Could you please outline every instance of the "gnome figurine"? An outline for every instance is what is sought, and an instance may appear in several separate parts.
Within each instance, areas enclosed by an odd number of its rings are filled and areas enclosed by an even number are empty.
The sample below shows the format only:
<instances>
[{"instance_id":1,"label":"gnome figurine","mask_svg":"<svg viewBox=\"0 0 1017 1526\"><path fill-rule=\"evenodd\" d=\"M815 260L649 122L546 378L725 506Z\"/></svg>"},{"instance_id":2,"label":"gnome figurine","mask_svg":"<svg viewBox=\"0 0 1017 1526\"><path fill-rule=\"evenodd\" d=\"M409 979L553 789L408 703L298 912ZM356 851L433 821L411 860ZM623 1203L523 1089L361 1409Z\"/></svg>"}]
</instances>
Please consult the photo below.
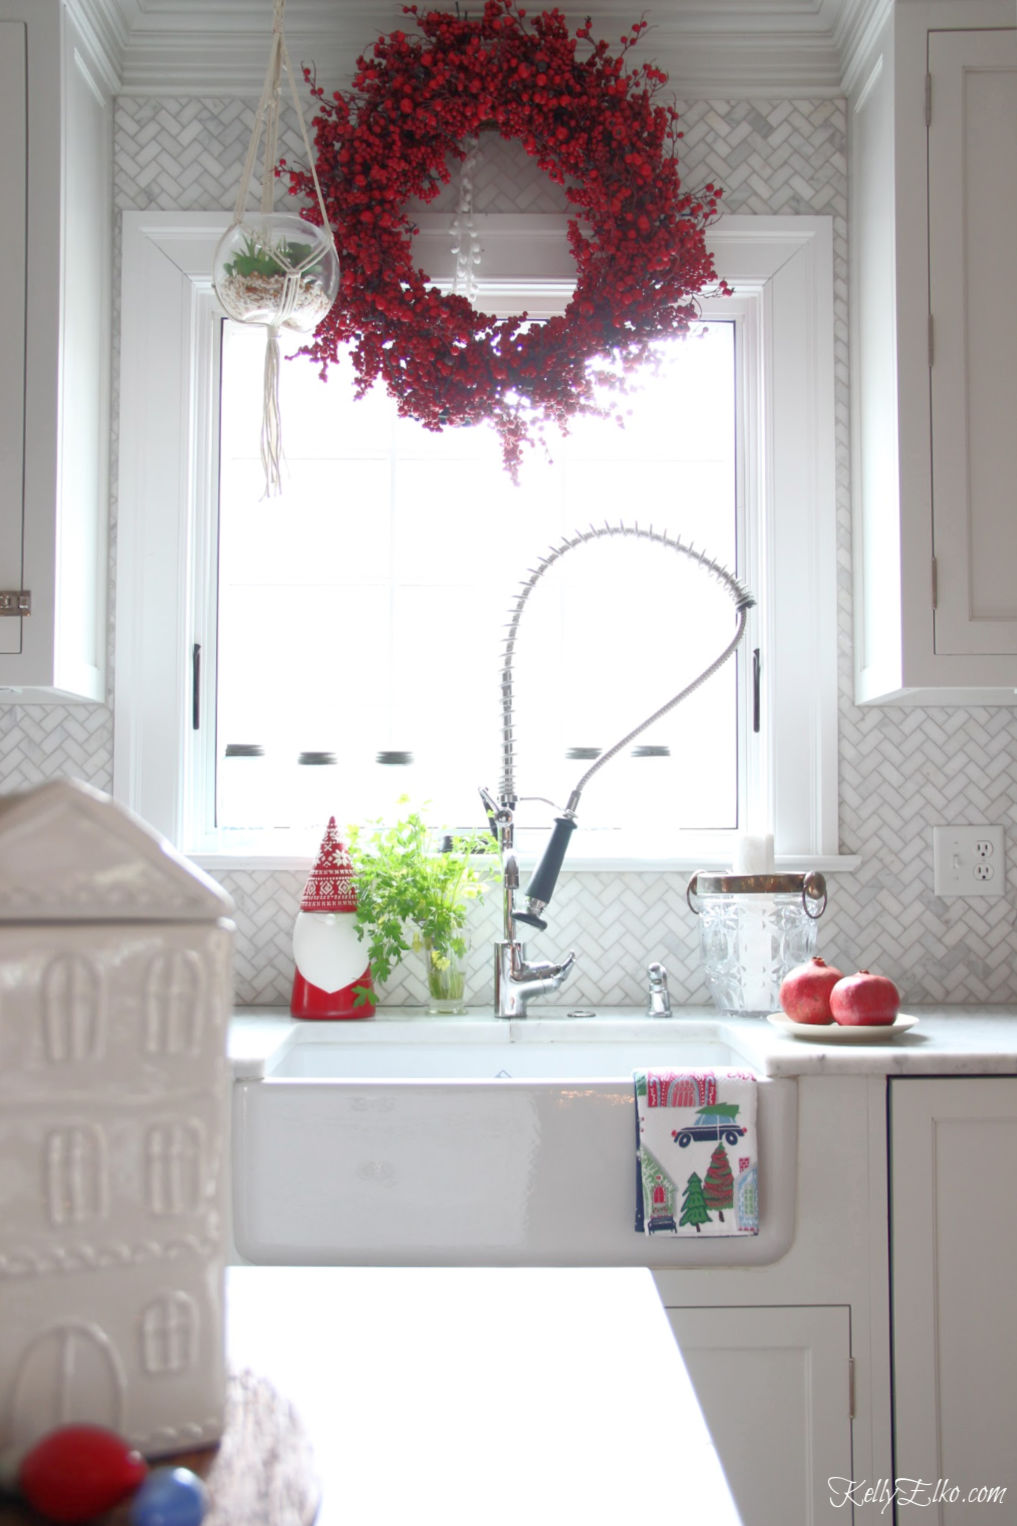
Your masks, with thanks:
<instances>
[{"instance_id":1,"label":"gnome figurine","mask_svg":"<svg viewBox=\"0 0 1017 1526\"><path fill-rule=\"evenodd\" d=\"M371 997L355 1006L356 988L371 990L370 966L356 932L354 916L357 906L352 860L338 836L334 816L329 820L317 861L306 884L294 927L293 948L296 969L290 1006L292 1016L303 1019L343 1019L369 1017L376 1011Z\"/></svg>"}]
</instances>

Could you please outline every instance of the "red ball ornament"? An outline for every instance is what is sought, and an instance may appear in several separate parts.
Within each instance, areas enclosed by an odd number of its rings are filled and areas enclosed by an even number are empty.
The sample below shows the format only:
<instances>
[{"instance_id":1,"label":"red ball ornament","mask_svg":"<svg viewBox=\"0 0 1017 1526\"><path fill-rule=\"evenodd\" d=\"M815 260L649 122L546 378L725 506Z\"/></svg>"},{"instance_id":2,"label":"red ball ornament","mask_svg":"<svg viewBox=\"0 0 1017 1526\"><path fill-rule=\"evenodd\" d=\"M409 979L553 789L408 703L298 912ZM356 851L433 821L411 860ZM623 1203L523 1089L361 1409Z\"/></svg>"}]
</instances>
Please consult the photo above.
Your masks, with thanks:
<instances>
[{"instance_id":1,"label":"red ball ornament","mask_svg":"<svg viewBox=\"0 0 1017 1526\"><path fill-rule=\"evenodd\" d=\"M77 1424L61 1427L42 1438L22 1457L17 1476L18 1486L28 1503L51 1521L65 1525L90 1521L134 1492L148 1473L147 1465L141 1454L113 1432L95 1425Z\"/></svg>"}]
</instances>

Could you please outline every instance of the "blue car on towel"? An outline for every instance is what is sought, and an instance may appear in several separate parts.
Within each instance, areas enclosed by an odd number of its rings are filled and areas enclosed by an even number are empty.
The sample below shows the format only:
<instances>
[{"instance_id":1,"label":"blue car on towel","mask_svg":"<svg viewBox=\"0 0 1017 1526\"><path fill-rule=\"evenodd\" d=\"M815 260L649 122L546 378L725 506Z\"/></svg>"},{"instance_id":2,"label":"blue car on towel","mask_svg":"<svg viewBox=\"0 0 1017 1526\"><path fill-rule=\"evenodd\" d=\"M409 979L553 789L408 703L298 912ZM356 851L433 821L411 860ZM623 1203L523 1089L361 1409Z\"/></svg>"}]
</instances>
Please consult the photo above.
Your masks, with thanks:
<instances>
[{"instance_id":1,"label":"blue car on towel","mask_svg":"<svg viewBox=\"0 0 1017 1526\"><path fill-rule=\"evenodd\" d=\"M699 1109L696 1114L697 1122L681 1129L672 1130L672 1138L682 1149L694 1141L722 1141L733 1147L748 1131L737 1123L738 1105L715 1103Z\"/></svg>"}]
</instances>

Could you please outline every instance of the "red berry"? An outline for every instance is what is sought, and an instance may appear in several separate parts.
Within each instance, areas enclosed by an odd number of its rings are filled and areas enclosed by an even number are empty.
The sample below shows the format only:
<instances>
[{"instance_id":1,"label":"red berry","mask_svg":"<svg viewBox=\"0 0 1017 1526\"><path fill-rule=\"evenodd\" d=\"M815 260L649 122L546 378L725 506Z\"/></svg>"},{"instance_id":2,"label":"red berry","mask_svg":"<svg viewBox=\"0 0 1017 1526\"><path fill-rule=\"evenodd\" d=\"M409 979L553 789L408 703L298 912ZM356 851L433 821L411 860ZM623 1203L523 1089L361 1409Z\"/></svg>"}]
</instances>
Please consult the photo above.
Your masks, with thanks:
<instances>
[{"instance_id":1,"label":"red berry","mask_svg":"<svg viewBox=\"0 0 1017 1526\"><path fill-rule=\"evenodd\" d=\"M47 1434L24 1455L18 1470L18 1486L30 1506L60 1526L89 1521L130 1495L145 1477L148 1467L141 1455L114 1432L91 1424L67 1425Z\"/></svg>"}]
</instances>

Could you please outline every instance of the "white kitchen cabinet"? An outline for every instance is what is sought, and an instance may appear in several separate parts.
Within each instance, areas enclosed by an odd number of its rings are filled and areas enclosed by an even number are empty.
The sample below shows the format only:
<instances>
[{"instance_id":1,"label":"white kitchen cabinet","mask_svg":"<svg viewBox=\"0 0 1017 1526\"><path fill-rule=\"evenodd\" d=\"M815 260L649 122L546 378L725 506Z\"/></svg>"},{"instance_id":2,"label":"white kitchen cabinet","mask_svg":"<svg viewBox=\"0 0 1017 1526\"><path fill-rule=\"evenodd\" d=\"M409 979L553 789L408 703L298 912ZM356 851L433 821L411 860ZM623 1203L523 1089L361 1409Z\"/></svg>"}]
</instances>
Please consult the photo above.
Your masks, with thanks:
<instances>
[{"instance_id":1,"label":"white kitchen cabinet","mask_svg":"<svg viewBox=\"0 0 1017 1526\"><path fill-rule=\"evenodd\" d=\"M0 374L0 595L0 658L0 700L105 700L105 688L112 166L112 93L104 71L62 0L0 0L0 125L4 146L0 183L4 212L0 249L5 278L0 289L0 326L4 335ZM19 611L18 596L30 597L30 614Z\"/></svg>"},{"instance_id":2,"label":"white kitchen cabinet","mask_svg":"<svg viewBox=\"0 0 1017 1526\"><path fill-rule=\"evenodd\" d=\"M814 1526L846 1520L844 1492L852 1475L851 1377L849 1308L842 1306L798 1307L668 1307L667 1312L721 1462L745 1526Z\"/></svg>"},{"instance_id":3,"label":"white kitchen cabinet","mask_svg":"<svg viewBox=\"0 0 1017 1526\"><path fill-rule=\"evenodd\" d=\"M9 211L25 206L27 167L27 69L26 28L23 23L0 21L0 142L5 146L0 158L0 205L9 210L0 221L0 268L5 274L0 286L0 327L6 339L0 350L0 571L7 591L13 574L20 579L24 401L26 239L23 220ZM0 652L8 652L20 638L20 619L4 617L0 607Z\"/></svg>"},{"instance_id":4,"label":"white kitchen cabinet","mask_svg":"<svg viewBox=\"0 0 1017 1526\"><path fill-rule=\"evenodd\" d=\"M855 611L855 691L857 701L1014 703L1017 674L1017 312L1012 299L1013 250L1017 245L1017 38L1012 0L898 0L856 75L849 102Z\"/></svg>"},{"instance_id":5,"label":"white kitchen cabinet","mask_svg":"<svg viewBox=\"0 0 1017 1526\"><path fill-rule=\"evenodd\" d=\"M993 1517L1012 1519L1017 1499L1014 1422L1017 1411L1017 1309L1014 1298L1017 1239L1012 1193L1017 1169L1017 1078L894 1079L890 1084L891 1158L891 1274L894 1341L895 1476L939 1483L959 1496L926 1504L921 1516L932 1526L967 1526ZM970 1489L1006 1488L1003 1503L967 1499Z\"/></svg>"}]
</instances>

